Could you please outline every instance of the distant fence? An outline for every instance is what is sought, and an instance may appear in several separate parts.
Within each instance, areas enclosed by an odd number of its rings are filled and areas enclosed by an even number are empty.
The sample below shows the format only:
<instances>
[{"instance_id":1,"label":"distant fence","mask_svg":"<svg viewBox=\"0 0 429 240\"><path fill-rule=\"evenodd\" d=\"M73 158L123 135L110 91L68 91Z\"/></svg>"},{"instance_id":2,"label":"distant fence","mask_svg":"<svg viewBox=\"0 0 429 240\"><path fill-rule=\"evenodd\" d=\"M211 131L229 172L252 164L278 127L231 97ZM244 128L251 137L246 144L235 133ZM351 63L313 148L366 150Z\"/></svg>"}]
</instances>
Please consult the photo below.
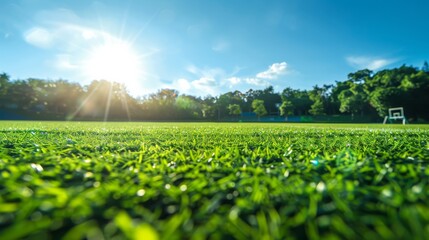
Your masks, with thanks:
<instances>
[{"instance_id":1,"label":"distant fence","mask_svg":"<svg viewBox=\"0 0 429 240\"><path fill-rule=\"evenodd\" d=\"M238 121L243 122L279 122L312 123L367 123L382 122L381 118L369 116L361 116L341 115L322 115L318 116L290 116L286 117L280 116L264 116L259 118L256 116L248 116L232 117L223 119L223 121L234 122Z\"/></svg>"},{"instance_id":2,"label":"distant fence","mask_svg":"<svg viewBox=\"0 0 429 240\"><path fill-rule=\"evenodd\" d=\"M0 120L23 120L27 119L24 115L17 113L5 111L0 109Z\"/></svg>"}]
</instances>

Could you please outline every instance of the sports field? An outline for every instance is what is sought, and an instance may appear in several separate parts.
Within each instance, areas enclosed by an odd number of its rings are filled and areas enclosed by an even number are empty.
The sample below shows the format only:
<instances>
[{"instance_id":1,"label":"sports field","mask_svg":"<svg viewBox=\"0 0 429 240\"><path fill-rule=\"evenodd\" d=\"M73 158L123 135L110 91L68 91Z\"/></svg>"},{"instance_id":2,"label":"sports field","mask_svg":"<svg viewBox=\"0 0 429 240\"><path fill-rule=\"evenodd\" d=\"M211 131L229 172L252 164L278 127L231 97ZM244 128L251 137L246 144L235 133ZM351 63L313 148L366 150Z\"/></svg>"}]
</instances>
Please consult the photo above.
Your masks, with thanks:
<instances>
[{"instance_id":1,"label":"sports field","mask_svg":"<svg viewBox=\"0 0 429 240\"><path fill-rule=\"evenodd\" d=\"M113 123L91 122L30 122L0 121L0 239L257 239L425 239L429 234L429 125L362 125L222 123Z\"/></svg>"}]
</instances>

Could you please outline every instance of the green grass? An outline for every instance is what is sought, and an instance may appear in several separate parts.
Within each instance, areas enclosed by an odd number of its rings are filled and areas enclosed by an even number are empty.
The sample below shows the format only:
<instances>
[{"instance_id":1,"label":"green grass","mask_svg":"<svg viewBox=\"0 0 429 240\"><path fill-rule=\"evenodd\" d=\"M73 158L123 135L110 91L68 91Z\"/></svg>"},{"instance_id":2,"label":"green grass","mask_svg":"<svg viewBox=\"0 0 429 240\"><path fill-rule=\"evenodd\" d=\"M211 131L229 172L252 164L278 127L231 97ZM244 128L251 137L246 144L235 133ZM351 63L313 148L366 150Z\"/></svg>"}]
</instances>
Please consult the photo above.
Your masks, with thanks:
<instances>
[{"instance_id":1,"label":"green grass","mask_svg":"<svg viewBox=\"0 0 429 240\"><path fill-rule=\"evenodd\" d=\"M277 239L423 239L429 235L429 125L372 125L282 124L148 123L0 122L0 239L125 239Z\"/></svg>"}]
</instances>

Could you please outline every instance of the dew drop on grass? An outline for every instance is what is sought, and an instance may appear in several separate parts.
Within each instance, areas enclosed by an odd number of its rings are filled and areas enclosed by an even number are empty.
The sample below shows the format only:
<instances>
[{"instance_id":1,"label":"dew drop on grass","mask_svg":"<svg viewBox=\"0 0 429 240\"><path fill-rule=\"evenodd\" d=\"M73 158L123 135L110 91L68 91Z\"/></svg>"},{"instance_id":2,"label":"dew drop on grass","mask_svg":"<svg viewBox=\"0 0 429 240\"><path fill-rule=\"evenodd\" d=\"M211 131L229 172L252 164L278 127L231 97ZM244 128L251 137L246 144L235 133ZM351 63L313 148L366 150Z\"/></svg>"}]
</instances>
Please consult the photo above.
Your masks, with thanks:
<instances>
[{"instance_id":1,"label":"dew drop on grass","mask_svg":"<svg viewBox=\"0 0 429 240\"><path fill-rule=\"evenodd\" d=\"M183 192L187 190L187 185L181 185L180 188L181 191Z\"/></svg>"},{"instance_id":2,"label":"dew drop on grass","mask_svg":"<svg viewBox=\"0 0 429 240\"><path fill-rule=\"evenodd\" d=\"M37 211L35 211L30 217L32 221L36 221L40 220L43 216L41 212Z\"/></svg>"},{"instance_id":3,"label":"dew drop on grass","mask_svg":"<svg viewBox=\"0 0 429 240\"><path fill-rule=\"evenodd\" d=\"M314 166L318 166L319 162L318 160L312 160L310 161Z\"/></svg>"},{"instance_id":4,"label":"dew drop on grass","mask_svg":"<svg viewBox=\"0 0 429 240\"><path fill-rule=\"evenodd\" d=\"M286 179L289 175L290 174L288 170L286 170L283 175L284 175L284 176Z\"/></svg>"},{"instance_id":5,"label":"dew drop on grass","mask_svg":"<svg viewBox=\"0 0 429 240\"><path fill-rule=\"evenodd\" d=\"M91 172L87 172L84 174L84 178L89 178L93 177L94 174Z\"/></svg>"},{"instance_id":6,"label":"dew drop on grass","mask_svg":"<svg viewBox=\"0 0 429 240\"><path fill-rule=\"evenodd\" d=\"M34 193L33 190L29 189L31 188L25 187L21 189L21 192L20 192L23 197L31 197L33 194Z\"/></svg>"},{"instance_id":7,"label":"dew drop on grass","mask_svg":"<svg viewBox=\"0 0 429 240\"><path fill-rule=\"evenodd\" d=\"M238 218L239 210L239 209L234 207L230 212L229 214L229 218L232 220L236 220Z\"/></svg>"},{"instance_id":8,"label":"dew drop on grass","mask_svg":"<svg viewBox=\"0 0 429 240\"><path fill-rule=\"evenodd\" d=\"M169 190L171 187L171 185L170 184L166 184L165 187L165 189Z\"/></svg>"},{"instance_id":9,"label":"dew drop on grass","mask_svg":"<svg viewBox=\"0 0 429 240\"><path fill-rule=\"evenodd\" d=\"M145 190L143 189L139 189L141 190L138 190L136 194L138 194L136 195L141 197L145 195Z\"/></svg>"},{"instance_id":10,"label":"dew drop on grass","mask_svg":"<svg viewBox=\"0 0 429 240\"><path fill-rule=\"evenodd\" d=\"M91 181L87 181L89 182L86 182L82 185L86 188L93 187L93 182Z\"/></svg>"},{"instance_id":11,"label":"dew drop on grass","mask_svg":"<svg viewBox=\"0 0 429 240\"><path fill-rule=\"evenodd\" d=\"M412 187L412 191L417 194L421 193L422 191L422 187L420 185L416 185Z\"/></svg>"},{"instance_id":12,"label":"dew drop on grass","mask_svg":"<svg viewBox=\"0 0 429 240\"><path fill-rule=\"evenodd\" d=\"M381 194L386 197L391 197L392 195L392 191L389 189L384 189Z\"/></svg>"},{"instance_id":13,"label":"dew drop on grass","mask_svg":"<svg viewBox=\"0 0 429 240\"><path fill-rule=\"evenodd\" d=\"M40 164L32 163L31 162L31 167L38 172L42 172L44 170L42 166Z\"/></svg>"},{"instance_id":14,"label":"dew drop on grass","mask_svg":"<svg viewBox=\"0 0 429 240\"><path fill-rule=\"evenodd\" d=\"M25 181L29 182L33 180L33 177L30 175L27 174L22 177L24 181Z\"/></svg>"},{"instance_id":15,"label":"dew drop on grass","mask_svg":"<svg viewBox=\"0 0 429 240\"><path fill-rule=\"evenodd\" d=\"M52 209L53 207L54 209L54 205L51 202L47 201L43 201L45 202L42 202L39 208L43 211L48 211Z\"/></svg>"},{"instance_id":16,"label":"dew drop on grass","mask_svg":"<svg viewBox=\"0 0 429 240\"><path fill-rule=\"evenodd\" d=\"M166 208L167 213L172 214L176 212L177 208L177 207L173 205L171 205L167 206L167 210Z\"/></svg>"},{"instance_id":17,"label":"dew drop on grass","mask_svg":"<svg viewBox=\"0 0 429 240\"><path fill-rule=\"evenodd\" d=\"M325 191L326 187L325 183L323 182L319 182L316 187L316 189L318 192L322 192Z\"/></svg>"},{"instance_id":18,"label":"dew drop on grass","mask_svg":"<svg viewBox=\"0 0 429 240\"><path fill-rule=\"evenodd\" d=\"M100 186L100 182L97 181L93 183L93 187L96 188Z\"/></svg>"}]
</instances>

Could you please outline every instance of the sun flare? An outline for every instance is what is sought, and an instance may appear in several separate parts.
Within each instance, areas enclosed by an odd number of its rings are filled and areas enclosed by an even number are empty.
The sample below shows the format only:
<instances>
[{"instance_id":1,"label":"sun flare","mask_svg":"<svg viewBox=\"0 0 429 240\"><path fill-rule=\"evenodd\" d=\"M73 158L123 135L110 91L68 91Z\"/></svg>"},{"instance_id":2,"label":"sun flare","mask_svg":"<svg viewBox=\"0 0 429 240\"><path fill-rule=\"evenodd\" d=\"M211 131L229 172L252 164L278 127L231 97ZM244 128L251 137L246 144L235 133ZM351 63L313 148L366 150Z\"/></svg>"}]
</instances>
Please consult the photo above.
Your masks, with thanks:
<instances>
[{"instance_id":1,"label":"sun flare","mask_svg":"<svg viewBox=\"0 0 429 240\"><path fill-rule=\"evenodd\" d=\"M92 80L102 80L100 79L122 83L128 86L136 85L142 75L142 63L139 56L129 43L121 40L112 40L95 47L90 50L88 55L84 62L84 73Z\"/></svg>"}]
</instances>

